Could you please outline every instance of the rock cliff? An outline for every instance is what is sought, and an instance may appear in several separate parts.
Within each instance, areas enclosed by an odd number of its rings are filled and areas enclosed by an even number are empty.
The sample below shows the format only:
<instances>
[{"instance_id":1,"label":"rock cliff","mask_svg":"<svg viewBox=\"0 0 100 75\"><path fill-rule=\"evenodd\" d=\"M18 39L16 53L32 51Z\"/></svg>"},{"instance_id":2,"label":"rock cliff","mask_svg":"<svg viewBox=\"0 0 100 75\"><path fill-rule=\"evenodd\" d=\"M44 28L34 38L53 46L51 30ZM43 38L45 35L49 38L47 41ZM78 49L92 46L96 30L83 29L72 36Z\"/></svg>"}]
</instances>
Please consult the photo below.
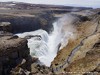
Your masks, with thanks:
<instances>
[{"instance_id":1,"label":"rock cliff","mask_svg":"<svg viewBox=\"0 0 100 75\"><path fill-rule=\"evenodd\" d=\"M23 9L25 5L26 6L28 12L28 8L26 4L22 4L23 8L18 7L16 10L21 12L21 14L16 14L17 12L14 14L15 13L7 14L9 13L4 14L0 13L0 75L44 75L60 74L77 75L86 75L90 74L90 75L94 73L99 74L100 70L100 10L93 10L89 11L94 13L90 14L85 14L86 11L73 12L72 14L78 18L73 24L76 29L75 33L73 34L77 36L75 38L71 38L68 40L68 44L62 49L58 51L57 55L54 60L51 64L51 67L47 67L44 65L39 65L40 61L35 57L31 57L30 55L30 51L28 48L26 39L28 39L35 36L27 36L23 39L21 38L17 38L19 37L12 34L14 33L18 33L30 31L33 31L41 28L42 29L46 30L48 33L53 30L52 24L55 18L54 17L55 15L59 16L58 14L54 14L56 13L63 13L61 12L67 13L69 13L64 10L56 10L54 9L58 7L53 7L54 13L53 15L53 13L46 13L42 12L42 14L35 15L22 15L22 13L20 9ZM45 6L40 6L42 7L38 9L44 8ZM59 8L62 9L63 7ZM51 6L48 7L51 8ZM35 7L37 6L32 6ZM29 8L32 9L34 8ZM86 8L81 8L84 9Z\"/></svg>"},{"instance_id":2,"label":"rock cliff","mask_svg":"<svg viewBox=\"0 0 100 75\"><path fill-rule=\"evenodd\" d=\"M1 37L0 38L0 61L1 67L0 65L1 70L0 71L0 75L5 75L9 74L9 71L16 66L19 62L20 61L23 59L27 59L25 58L29 56L29 50L27 46L27 40L19 38L16 36L3 36Z\"/></svg>"},{"instance_id":3,"label":"rock cliff","mask_svg":"<svg viewBox=\"0 0 100 75\"><path fill-rule=\"evenodd\" d=\"M67 45L67 46L60 50L52 63L51 66L52 67L54 72L58 74L61 73L67 73L71 75L74 75L75 72L75 75L77 75L79 73L81 75L86 74L84 73L92 72L92 75L93 73L92 71L100 64L100 58L99 58L100 56L99 49L100 51L99 47L95 47L95 44L100 42L100 15L96 14L91 14L93 15L86 16L90 19L89 20L83 21L81 21L81 19L74 24L76 28L77 31L73 34L77 34L77 37L73 39L69 39L69 41ZM93 71L96 72L98 71Z\"/></svg>"},{"instance_id":4,"label":"rock cliff","mask_svg":"<svg viewBox=\"0 0 100 75\"><path fill-rule=\"evenodd\" d=\"M39 58L33 57L30 56L30 52L27 45L27 41L26 39L18 38L18 36L1 36L0 39L0 75L25 75L29 74L27 75L32 74L30 75L39 74L47 74L51 73L51 72L50 68L49 68L45 66L41 66L37 63L39 62L38 59Z\"/></svg>"},{"instance_id":5,"label":"rock cliff","mask_svg":"<svg viewBox=\"0 0 100 75\"><path fill-rule=\"evenodd\" d=\"M53 14L46 13L41 14L39 15L38 13L38 16L21 16L20 14L20 16L13 14L15 15L11 15L7 14L9 15L0 14L0 22L9 22L11 27L12 27L12 28L11 32L14 33L18 33L32 31L40 29L43 29L47 31L48 32L49 32L51 28L52 31L52 25L54 18L52 15Z\"/></svg>"}]
</instances>

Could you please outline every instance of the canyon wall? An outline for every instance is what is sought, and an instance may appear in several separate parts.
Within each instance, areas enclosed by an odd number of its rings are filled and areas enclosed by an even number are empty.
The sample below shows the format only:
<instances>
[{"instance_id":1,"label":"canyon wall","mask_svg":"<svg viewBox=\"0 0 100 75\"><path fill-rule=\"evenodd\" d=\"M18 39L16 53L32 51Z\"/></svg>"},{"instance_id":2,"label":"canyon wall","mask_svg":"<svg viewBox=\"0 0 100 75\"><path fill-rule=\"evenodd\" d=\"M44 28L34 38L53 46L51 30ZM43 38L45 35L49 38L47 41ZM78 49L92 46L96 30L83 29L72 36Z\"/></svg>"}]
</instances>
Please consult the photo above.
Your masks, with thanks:
<instances>
[{"instance_id":1,"label":"canyon wall","mask_svg":"<svg viewBox=\"0 0 100 75\"><path fill-rule=\"evenodd\" d=\"M78 35L73 39L70 38L68 41L68 43L64 48L60 50L52 63L51 66L54 72L58 74L62 73L66 73L70 75L78 75L76 74L84 75L82 74L90 72L97 68L100 63L100 57L99 59L100 55L99 52L100 48L99 50L100 36L100 15L98 14L93 14L86 17L90 18L89 19L85 21L82 21L80 17L80 20L76 21L76 23L74 23L76 30L76 32L74 34ZM95 46L96 42L97 43L99 44L97 45L98 47ZM93 72L97 72L97 73L99 72L95 71Z\"/></svg>"},{"instance_id":2,"label":"canyon wall","mask_svg":"<svg viewBox=\"0 0 100 75\"><path fill-rule=\"evenodd\" d=\"M29 16L22 16L8 15L0 15L0 22L10 22L11 24L12 29L12 33L18 33L32 31L40 29L43 29L47 31L48 33L52 28L52 24L54 19L52 15L53 14L46 13L42 13L44 14L41 14L37 16L33 17Z\"/></svg>"}]
</instances>

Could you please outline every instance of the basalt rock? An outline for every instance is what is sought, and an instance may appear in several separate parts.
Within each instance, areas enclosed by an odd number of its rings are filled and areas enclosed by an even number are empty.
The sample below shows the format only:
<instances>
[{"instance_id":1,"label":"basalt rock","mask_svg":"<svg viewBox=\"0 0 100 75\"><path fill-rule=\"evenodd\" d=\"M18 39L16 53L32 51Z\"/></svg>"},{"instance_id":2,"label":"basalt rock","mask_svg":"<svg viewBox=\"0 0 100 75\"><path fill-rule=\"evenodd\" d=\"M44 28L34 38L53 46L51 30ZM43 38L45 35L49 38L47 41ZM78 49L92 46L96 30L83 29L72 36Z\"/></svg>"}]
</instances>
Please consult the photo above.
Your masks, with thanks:
<instances>
[{"instance_id":1,"label":"basalt rock","mask_svg":"<svg viewBox=\"0 0 100 75\"><path fill-rule=\"evenodd\" d=\"M1 37L0 38L0 75L9 75L12 68L14 68L17 64L21 63L19 62L23 60L21 59L26 59L29 55L29 50L27 46L27 41L28 40L19 38L16 36L17 37L13 36L3 36Z\"/></svg>"},{"instance_id":2,"label":"basalt rock","mask_svg":"<svg viewBox=\"0 0 100 75\"><path fill-rule=\"evenodd\" d=\"M32 31L40 29L43 29L47 31L48 32L54 27L52 25L54 18L52 15L53 14L46 13L42 13L44 14L40 14L37 16L32 17L34 16L30 17L32 16L22 16L8 15L0 15L0 22L10 22L11 24L12 29L12 33L18 33Z\"/></svg>"}]
</instances>

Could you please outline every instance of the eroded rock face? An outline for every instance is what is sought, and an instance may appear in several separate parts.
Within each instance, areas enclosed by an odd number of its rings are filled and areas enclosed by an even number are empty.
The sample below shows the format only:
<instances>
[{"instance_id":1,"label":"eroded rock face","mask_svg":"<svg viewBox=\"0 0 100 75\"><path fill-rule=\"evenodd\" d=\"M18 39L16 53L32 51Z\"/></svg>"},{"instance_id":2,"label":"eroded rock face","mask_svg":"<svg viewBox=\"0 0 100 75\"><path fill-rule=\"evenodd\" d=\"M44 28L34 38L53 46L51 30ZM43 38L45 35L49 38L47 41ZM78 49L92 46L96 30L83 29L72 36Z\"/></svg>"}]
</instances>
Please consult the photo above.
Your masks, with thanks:
<instances>
[{"instance_id":1,"label":"eroded rock face","mask_svg":"<svg viewBox=\"0 0 100 75\"><path fill-rule=\"evenodd\" d=\"M26 39L18 38L18 36L3 36L1 37L0 38L0 75L30 75L39 74L41 75L46 74L50 74L52 73L49 67L44 66L40 65L39 65L38 61L39 62L38 58L34 57L32 57L30 56L30 52L27 45L27 41Z\"/></svg>"},{"instance_id":2,"label":"eroded rock face","mask_svg":"<svg viewBox=\"0 0 100 75\"><path fill-rule=\"evenodd\" d=\"M19 56L24 57L26 56L27 57L27 55L29 54L29 50L27 46L27 40L19 38L17 36L5 36L0 38L0 56L6 55L7 54L8 55L10 53L18 51L19 52L19 54L18 54ZM24 54L24 53L27 53L27 54ZM25 52L26 50L27 52ZM22 50L20 51L20 50ZM20 53L21 53L21 54Z\"/></svg>"},{"instance_id":3,"label":"eroded rock face","mask_svg":"<svg viewBox=\"0 0 100 75\"><path fill-rule=\"evenodd\" d=\"M19 15L21 16L9 15L0 15L0 22L10 22L11 24L12 29L12 33L18 33L32 31L40 29L43 29L47 31L48 32L54 27L52 25L54 18L52 15L53 14L46 13L44 13L37 16L32 17L34 16L23 16Z\"/></svg>"},{"instance_id":4,"label":"eroded rock face","mask_svg":"<svg viewBox=\"0 0 100 75\"><path fill-rule=\"evenodd\" d=\"M54 18L52 14L53 13L48 12L46 13L41 14L36 17L38 24L42 26L41 27L42 29L48 31L46 32L51 32L53 29L53 24L52 26L54 19Z\"/></svg>"},{"instance_id":5,"label":"eroded rock face","mask_svg":"<svg viewBox=\"0 0 100 75\"><path fill-rule=\"evenodd\" d=\"M52 67L54 72L58 74L64 72L64 68L65 70L65 72L77 72L75 71L81 72L86 69L88 70L84 71L84 73L87 72L89 72L95 69L98 65L99 63L100 65L100 58L99 60L100 55L99 53L95 54L91 54L88 56L87 57L87 52L91 51L95 44L99 42L100 38L100 16L96 14L94 14L90 16L86 16L92 19L90 19L85 21L79 21L75 23L77 24L73 24L76 26L76 30L78 31L74 32L77 34L77 37L73 39L69 39L69 41L66 47L65 46L62 50L61 49L58 53L56 57L52 63L51 67ZM100 47L96 48L99 49L99 48ZM95 53L95 52L96 51L92 52ZM80 63L80 67L79 65ZM71 75L73 75L72 73Z\"/></svg>"},{"instance_id":6,"label":"eroded rock face","mask_svg":"<svg viewBox=\"0 0 100 75\"><path fill-rule=\"evenodd\" d=\"M38 58L34 57L32 57L30 56L30 52L27 45L27 40L26 39L32 38L30 37L34 37L36 36L31 36L31 35L24 38L27 38L25 39L17 38L19 37L12 34L14 33L28 31L33 31L41 28L42 29L46 30L48 32L53 28L52 25L52 21L51 21L53 17L49 14L42 15L44 14L38 16L34 19L34 17L29 17L11 16L7 15L1 16L0 20L1 22L0 26L1 24L0 31L1 31L0 36L0 75L27 75L32 74L30 75L39 74L49 74L51 71L48 67L44 66L40 66L38 63ZM37 35L40 39L41 39L41 37ZM37 66L33 65L36 64ZM10 29L11 27L12 29L12 30ZM34 70L35 68L36 72ZM7 21L9 22L4 22ZM11 21L11 25L10 23Z\"/></svg>"},{"instance_id":7,"label":"eroded rock face","mask_svg":"<svg viewBox=\"0 0 100 75\"><path fill-rule=\"evenodd\" d=\"M27 46L27 40L19 38L16 36L3 36L1 37L0 38L0 75L8 75L9 74L11 69L15 67L22 59L26 59L29 55L29 50Z\"/></svg>"},{"instance_id":8,"label":"eroded rock face","mask_svg":"<svg viewBox=\"0 0 100 75\"><path fill-rule=\"evenodd\" d=\"M52 71L55 73L60 74L63 72L65 73L70 72L72 72L67 74L74 75L73 72L77 72L75 74L75 75L80 74L80 75L85 74L89 74L86 72L100 72L100 15L94 14L95 15L83 16L76 16L79 18L78 22L76 21L74 25L75 25L76 29L75 34L77 34L77 37L72 39L72 38L67 41L69 41L67 46L62 49L58 52L57 56L52 63L51 67L47 67L43 65L42 66L37 62L39 62L38 58L29 56L29 50L27 46L27 39L31 38L32 37L36 37L30 35L25 37L26 39L22 39L17 37L18 36L11 36L3 35L5 36L0 36L0 75L38 75L48 75L53 74ZM28 29L26 28L29 27L28 31L29 30L34 30L40 28L41 28L49 32L50 31L49 29L53 30L52 29L52 22L48 20L52 20L52 16L51 16L44 14L45 15L40 15L34 20L33 20L34 18L33 17L11 16L6 15L0 18L0 21L7 21L11 22L11 26L12 26L14 32L21 32L21 29L23 29L23 25L26 26L22 32ZM1 30L8 32L10 32L9 29L3 29L1 24ZM37 25L38 25L35 29L33 27ZM38 37L41 39L41 38L39 35ZM35 25L32 24L35 23ZM28 24L31 23L30 25Z\"/></svg>"},{"instance_id":9,"label":"eroded rock face","mask_svg":"<svg viewBox=\"0 0 100 75\"><path fill-rule=\"evenodd\" d=\"M73 62L66 68L65 69L66 72L76 72L76 74L69 74L72 75L76 75L80 73L80 75L84 75L82 74L87 73L88 75L88 72L93 72L91 73L92 75L94 71L96 73L98 73L100 70L99 66L100 62L100 41L94 45L93 49L92 49L88 52L87 52L85 57L81 59L77 60Z\"/></svg>"}]
</instances>

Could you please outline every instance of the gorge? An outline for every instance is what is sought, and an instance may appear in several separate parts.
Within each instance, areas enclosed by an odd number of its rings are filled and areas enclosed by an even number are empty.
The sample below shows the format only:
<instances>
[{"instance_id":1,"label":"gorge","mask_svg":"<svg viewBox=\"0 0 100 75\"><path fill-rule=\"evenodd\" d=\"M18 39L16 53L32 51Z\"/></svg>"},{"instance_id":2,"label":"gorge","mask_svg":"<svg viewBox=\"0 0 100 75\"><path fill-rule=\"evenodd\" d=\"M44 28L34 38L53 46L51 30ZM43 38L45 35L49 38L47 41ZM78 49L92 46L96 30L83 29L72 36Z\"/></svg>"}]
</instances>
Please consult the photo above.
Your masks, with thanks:
<instances>
[{"instance_id":1,"label":"gorge","mask_svg":"<svg viewBox=\"0 0 100 75\"><path fill-rule=\"evenodd\" d=\"M0 5L0 75L99 75L100 73L100 10L99 8L95 9L90 8L78 7L71 7L55 5L54 6L50 5L40 5L25 3L1 2Z\"/></svg>"},{"instance_id":2,"label":"gorge","mask_svg":"<svg viewBox=\"0 0 100 75\"><path fill-rule=\"evenodd\" d=\"M75 19L71 14L67 14L65 15L63 16L65 17L60 18L55 22L53 24L54 29L49 35L46 31L42 30L39 30L31 32L28 32L17 34L19 37L24 38L27 36L32 36L32 35L37 37L30 37L32 38L28 39L28 46L30 49L30 54L34 56L35 55L39 58L40 62L41 62L47 66L50 66L52 61L54 60L54 57L56 57L58 51L67 45L68 41L68 39L72 37L74 38L73 33L75 29L72 27L72 24ZM38 38L36 35L41 36L39 37Z\"/></svg>"}]
</instances>

